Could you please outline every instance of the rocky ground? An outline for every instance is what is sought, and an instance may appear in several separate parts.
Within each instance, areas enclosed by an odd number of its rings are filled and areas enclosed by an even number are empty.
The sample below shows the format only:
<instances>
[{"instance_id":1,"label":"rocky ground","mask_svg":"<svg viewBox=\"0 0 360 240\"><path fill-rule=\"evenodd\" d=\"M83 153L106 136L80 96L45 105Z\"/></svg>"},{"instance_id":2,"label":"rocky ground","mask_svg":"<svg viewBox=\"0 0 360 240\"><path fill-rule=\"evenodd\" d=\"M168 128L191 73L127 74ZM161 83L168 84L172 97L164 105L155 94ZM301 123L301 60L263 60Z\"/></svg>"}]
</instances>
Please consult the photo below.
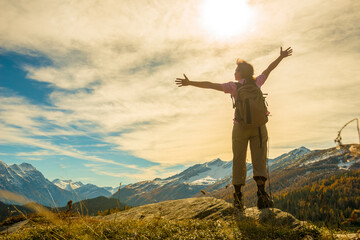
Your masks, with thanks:
<instances>
[{"instance_id":1,"label":"rocky ground","mask_svg":"<svg viewBox=\"0 0 360 240\"><path fill-rule=\"evenodd\" d=\"M148 219L159 218L171 220L195 219L216 220L222 219L225 220L230 220L235 218L245 220L245 219L258 221L262 223L267 223L279 225L286 225L296 227L305 223L298 220L290 214L275 208L271 209L266 209L260 210L256 207L248 208L242 213L235 210L231 204L223 200L210 197L204 197L200 198L191 198L176 200L166 201L158 203L145 205L133 208L127 210L102 217L97 217L100 219L113 221L114 220L119 221L127 219Z\"/></svg>"}]
</instances>

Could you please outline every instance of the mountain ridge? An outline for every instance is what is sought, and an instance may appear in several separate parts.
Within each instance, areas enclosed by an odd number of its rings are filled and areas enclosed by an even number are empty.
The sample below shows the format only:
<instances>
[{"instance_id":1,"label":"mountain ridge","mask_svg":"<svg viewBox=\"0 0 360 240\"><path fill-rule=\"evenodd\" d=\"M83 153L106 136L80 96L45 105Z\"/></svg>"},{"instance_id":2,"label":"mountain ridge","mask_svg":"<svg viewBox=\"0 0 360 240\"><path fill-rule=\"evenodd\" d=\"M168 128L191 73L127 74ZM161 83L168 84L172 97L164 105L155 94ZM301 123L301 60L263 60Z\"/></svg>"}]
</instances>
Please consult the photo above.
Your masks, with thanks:
<instances>
[{"instance_id":1,"label":"mountain ridge","mask_svg":"<svg viewBox=\"0 0 360 240\"><path fill-rule=\"evenodd\" d=\"M186 169L179 173L164 179L156 178L152 180L143 181L128 185L122 189L119 197L119 193L115 193L111 197L116 198L120 198L121 201L133 206L164 201L165 200L172 200L197 196L199 196L200 190L212 188L216 189L227 186L231 182L232 168L232 161L225 162L218 158L202 164L196 164ZM305 147L300 147L282 155L280 157L273 159L269 159L269 164L273 163L278 165L278 167L285 166L287 162L294 158L298 158L309 153L311 151ZM252 165L247 162L247 179L252 178Z\"/></svg>"},{"instance_id":2,"label":"mountain ridge","mask_svg":"<svg viewBox=\"0 0 360 240\"><path fill-rule=\"evenodd\" d=\"M23 163L19 165L15 164L8 166L4 162L0 161L0 188L12 192L21 194L34 201L46 206L57 205L64 206L70 199L79 201L84 199L88 199L100 196L107 196L118 199L122 202L132 206L191 197L201 196L200 190L204 190L209 193L216 194L231 185L232 173L232 161L223 161L218 158L211 161L200 164L196 164L184 170L179 173L164 179L159 178L133 183L121 188L120 193L117 188L107 189L91 184L84 184L81 182L75 182L71 180L64 180L56 179L51 182L44 177L41 172L37 170L31 164ZM316 169L328 169L332 171L336 171L340 169L348 169L353 164L342 160L347 153L348 150L334 148L318 150L311 150L305 147L300 147L281 155L276 158L268 160L272 181L274 177L273 173L287 169L287 172L295 173L298 169L310 168L306 171L316 171ZM247 162L247 183L251 184L252 172L252 165ZM290 176L282 181L289 184L289 179L294 179ZM28 189L32 189L33 193L27 193ZM299 175L303 177L306 172ZM111 190L116 191L112 194ZM327 165L322 167L321 164ZM277 175L274 176L276 181Z\"/></svg>"},{"instance_id":3,"label":"mountain ridge","mask_svg":"<svg viewBox=\"0 0 360 240\"><path fill-rule=\"evenodd\" d=\"M29 201L33 201L45 206L65 206L69 200L73 200L77 201L102 196L110 197L115 188L107 189L99 187L93 184L84 184L80 182L74 182L71 180L62 180L56 179L52 182L45 178L43 174L30 164L26 163L8 165L4 162L0 160L0 190L4 190L26 197ZM7 203L13 204L20 203L14 200L10 200L5 197L0 195L0 201Z\"/></svg>"},{"instance_id":4,"label":"mountain ridge","mask_svg":"<svg viewBox=\"0 0 360 240\"><path fill-rule=\"evenodd\" d=\"M30 164L26 163L23 163L19 165L15 164L8 166L5 162L0 161L0 189L15 193L25 197L30 201L34 201L42 205L49 206L53 206L59 204L66 204L67 201L72 198L72 194L69 192L58 187L45 178L43 174ZM9 201L4 197L0 197L0 201L7 203L18 203L15 201Z\"/></svg>"}]
</instances>

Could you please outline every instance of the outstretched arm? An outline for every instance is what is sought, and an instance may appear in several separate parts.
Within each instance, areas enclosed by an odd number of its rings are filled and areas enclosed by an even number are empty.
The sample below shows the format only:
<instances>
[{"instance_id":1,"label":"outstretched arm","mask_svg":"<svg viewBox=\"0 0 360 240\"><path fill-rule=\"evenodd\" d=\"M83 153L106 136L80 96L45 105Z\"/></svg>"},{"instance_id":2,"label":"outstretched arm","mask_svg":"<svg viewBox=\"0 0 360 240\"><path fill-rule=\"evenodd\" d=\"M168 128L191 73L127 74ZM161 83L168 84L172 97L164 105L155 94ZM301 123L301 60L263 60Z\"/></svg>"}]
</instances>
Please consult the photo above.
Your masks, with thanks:
<instances>
[{"instance_id":1,"label":"outstretched arm","mask_svg":"<svg viewBox=\"0 0 360 240\"><path fill-rule=\"evenodd\" d=\"M221 84L209 82L208 81L200 82L190 81L184 73L184 78L176 78L175 83L179 86L177 87L188 86L193 86L201 88L218 90L219 91L223 91Z\"/></svg>"},{"instance_id":2,"label":"outstretched arm","mask_svg":"<svg viewBox=\"0 0 360 240\"><path fill-rule=\"evenodd\" d=\"M285 58L292 55L292 51L293 51L291 47L287 48L284 52L282 49L282 46L280 49L280 55L275 61L271 63L268 67L262 74L263 74L267 77L266 78L269 76L270 72L276 68L283 58Z\"/></svg>"}]
</instances>

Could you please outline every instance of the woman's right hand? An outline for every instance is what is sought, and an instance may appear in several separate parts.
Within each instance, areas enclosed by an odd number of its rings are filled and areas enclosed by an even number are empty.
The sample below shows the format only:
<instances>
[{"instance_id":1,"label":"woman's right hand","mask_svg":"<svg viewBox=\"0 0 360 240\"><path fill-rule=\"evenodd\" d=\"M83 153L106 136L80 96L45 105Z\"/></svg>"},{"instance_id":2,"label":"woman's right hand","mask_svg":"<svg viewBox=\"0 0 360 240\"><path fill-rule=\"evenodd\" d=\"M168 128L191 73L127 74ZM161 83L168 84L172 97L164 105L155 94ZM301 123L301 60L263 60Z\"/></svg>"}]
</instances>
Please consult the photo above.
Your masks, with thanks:
<instances>
[{"instance_id":1,"label":"woman's right hand","mask_svg":"<svg viewBox=\"0 0 360 240\"><path fill-rule=\"evenodd\" d=\"M177 87L188 86L190 82L186 75L184 74L183 73L184 77L185 78L176 78L175 83L179 86Z\"/></svg>"}]
</instances>

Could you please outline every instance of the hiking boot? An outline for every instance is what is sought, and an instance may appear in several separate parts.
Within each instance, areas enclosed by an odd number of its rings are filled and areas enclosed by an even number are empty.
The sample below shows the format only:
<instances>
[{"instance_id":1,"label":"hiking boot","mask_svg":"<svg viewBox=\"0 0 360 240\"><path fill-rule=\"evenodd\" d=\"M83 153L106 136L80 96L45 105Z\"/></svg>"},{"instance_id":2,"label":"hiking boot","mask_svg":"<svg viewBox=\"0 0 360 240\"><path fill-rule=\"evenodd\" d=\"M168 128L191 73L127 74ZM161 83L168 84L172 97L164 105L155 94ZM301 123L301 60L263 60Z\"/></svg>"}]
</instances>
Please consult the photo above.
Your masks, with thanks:
<instances>
[{"instance_id":1,"label":"hiking boot","mask_svg":"<svg viewBox=\"0 0 360 240\"><path fill-rule=\"evenodd\" d=\"M234 208L239 210L241 211L244 211L245 208L242 197L242 193L233 193L234 201L233 200Z\"/></svg>"},{"instance_id":2,"label":"hiking boot","mask_svg":"<svg viewBox=\"0 0 360 240\"><path fill-rule=\"evenodd\" d=\"M267 193L262 191L258 191L257 193L258 199L257 205L258 209L271 208L275 207L274 206L274 205L273 201L272 201Z\"/></svg>"}]
</instances>

